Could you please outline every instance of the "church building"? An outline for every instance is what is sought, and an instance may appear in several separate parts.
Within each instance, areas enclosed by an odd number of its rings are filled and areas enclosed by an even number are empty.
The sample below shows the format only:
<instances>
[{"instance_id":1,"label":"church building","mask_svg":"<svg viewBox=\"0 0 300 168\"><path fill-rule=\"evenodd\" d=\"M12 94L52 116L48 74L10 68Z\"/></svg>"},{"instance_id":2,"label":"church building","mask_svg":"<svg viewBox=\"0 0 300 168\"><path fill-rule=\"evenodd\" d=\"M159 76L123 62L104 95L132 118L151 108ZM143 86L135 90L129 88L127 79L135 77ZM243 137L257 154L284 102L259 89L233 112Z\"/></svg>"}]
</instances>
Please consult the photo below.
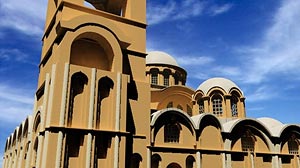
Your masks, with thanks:
<instances>
[{"instance_id":1,"label":"church building","mask_svg":"<svg viewBox=\"0 0 300 168\"><path fill-rule=\"evenodd\" d=\"M44 33L37 88L35 94L34 111L13 132L6 141L2 168L96 168L100 167L109 168L300 168L300 125L284 124L272 118L247 118L245 97L241 88L231 80L219 77L211 78L202 82L196 90L185 86L188 72L181 67L172 56L160 51L154 51L146 53L146 0L49 0Z\"/></svg>"}]
</instances>

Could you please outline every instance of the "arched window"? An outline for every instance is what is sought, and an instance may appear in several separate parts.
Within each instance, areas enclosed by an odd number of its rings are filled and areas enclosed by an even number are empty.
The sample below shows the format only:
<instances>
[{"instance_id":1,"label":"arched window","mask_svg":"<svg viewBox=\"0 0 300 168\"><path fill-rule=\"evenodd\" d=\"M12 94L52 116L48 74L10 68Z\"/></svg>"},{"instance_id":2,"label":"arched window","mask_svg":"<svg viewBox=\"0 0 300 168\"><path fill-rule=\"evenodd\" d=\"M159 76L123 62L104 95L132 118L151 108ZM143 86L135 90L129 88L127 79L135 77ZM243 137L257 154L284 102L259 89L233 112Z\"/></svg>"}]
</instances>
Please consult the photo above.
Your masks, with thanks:
<instances>
[{"instance_id":1,"label":"arched window","mask_svg":"<svg viewBox=\"0 0 300 168\"><path fill-rule=\"evenodd\" d=\"M249 152L254 152L255 148L255 143L256 139L255 137L249 129L248 129L241 138L242 151Z\"/></svg>"},{"instance_id":2,"label":"arched window","mask_svg":"<svg viewBox=\"0 0 300 168\"><path fill-rule=\"evenodd\" d=\"M180 168L182 167L178 164L176 163L172 163L168 165L167 168Z\"/></svg>"},{"instance_id":3,"label":"arched window","mask_svg":"<svg viewBox=\"0 0 300 168\"><path fill-rule=\"evenodd\" d=\"M180 104L179 106L178 104L177 109L183 110L183 108Z\"/></svg>"},{"instance_id":4,"label":"arched window","mask_svg":"<svg viewBox=\"0 0 300 168\"><path fill-rule=\"evenodd\" d=\"M299 147L300 143L298 139L297 139L295 134L292 134L289 140L288 141L288 146L289 154L298 155L299 153Z\"/></svg>"},{"instance_id":5,"label":"arched window","mask_svg":"<svg viewBox=\"0 0 300 168\"><path fill-rule=\"evenodd\" d=\"M188 104L187 106L187 114L190 116L194 115L192 113L192 109Z\"/></svg>"},{"instance_id":6,"label":"arched window","mask_svg":"<svg viewBox=\"0 0 300 168\"><path fill-rule=\"evenodd\" d=\"M164 86L169 86L169 75L164 75Z\"/></svg>"},{"instance_id":7,"label":"arched window","mask_svg":"<svg viewBox=\"0 0 300 168\"><path fill-rule=\"evenodd\" d=\"M163 85L165 86L169 86L170 84L170 77L169 77L171 73L171 70L167 69L164 69L163 72Z\"/></svg>"},{"instance_id":8,"label":"arched window","mask_svg":"<svg viewBox=\"0 0 300 168\"><path fill-rule=\"evenodd\" d=\"M197 103L198 103L199 109L199 114L205 113L204 112L204 100L203 99L199 99Z\"/></svg>"},{"instance_id":9,"label":"arched window","mask_svg":"<svg viewBox=\"0 0 300 168\"><path fill-rule=\"evenodd\" d=\"M170 123L167 123L164 127L164 142L167 143L179 143L180 137L180 133L181 127L179 123L177 122L175 117L173 116L172 116L169 122Z\"/></svg>"},{"instance_id":10,"label":"arched window","mask_svg":"<svg viewBox=\"0 0 300 168\"><path fill-rule=\"evenodd\" d=\"M142 158L140 154L136 153L135 153L131 156L130 167L131 168L139 168L140 167L140 163L142 160Z\"/></svg>"},{"instance_id":11,"label":"arched window","mask_svg":"<svg viewBox=\"0 0 300 168\"><path fill-rule=\"evenodd\" d=\"M160 166L159 165L162 159L161 158L158 154L154 154L153 156L152 154L151 161L151 168L159 168Z\"/></svg>"},{"instance_id":12,"label":"arched window","mask_svg":"<svg viewBox=\"0 0 300 168\"><path fill-rule=\"evenodd\" d=\"M36 167L37 156L38 146L38 137L36 137L33 148L33 150L32 163L33 167Z\"/></svg>"},{"instance_id":13,"label":"arched window","mask_svg":"<svg viewBox=\"0 0 300 168\"><path fill-rule=\"evenodd\" d=\"M231 109L232 117L238 117L238 99L234 94L231 98Z\"/></svg>"},{"instance_id":14,"label":"arched window","mask_svg":"<svg viewBox=\"0 0 300 168\"><path fill-rule=\"evenodd\" d=\"M167 108L172 108L173 106L173 102L169 102L167 106Z\"/></svg>"},{"instance_id":15,"label":"arched window","mask_svg":"<svg viewBox=\"0 0 300 168\"><path fill-rule=\"evenodd\" d=\"M217 115L218 116L222 116L223 114L222 99L222 98L218 93L216 96L215 94L212 98L212 104L213 114Z\"/></svg>"},{"instance_id":16,"label":"arched window","mask_svg":"<svg viewBox=\"0 0 300 168\"><path fill-rule=\"evenodd\" d=\"M157 85L158 83L158 74L156 73L152 73L151 76L151 84Z\"/></svg>"},{"instance_id":17,"label":"arched window","mask_svg":"<svg viewBox=\"0 0 300 168\"><path fill-rule=\"evenodd\" d=\"M194 167L195 159L194 157L190 155L190 157L189 155L186 159L186 168L193 168Z\"/></svg>"}]
</instances>

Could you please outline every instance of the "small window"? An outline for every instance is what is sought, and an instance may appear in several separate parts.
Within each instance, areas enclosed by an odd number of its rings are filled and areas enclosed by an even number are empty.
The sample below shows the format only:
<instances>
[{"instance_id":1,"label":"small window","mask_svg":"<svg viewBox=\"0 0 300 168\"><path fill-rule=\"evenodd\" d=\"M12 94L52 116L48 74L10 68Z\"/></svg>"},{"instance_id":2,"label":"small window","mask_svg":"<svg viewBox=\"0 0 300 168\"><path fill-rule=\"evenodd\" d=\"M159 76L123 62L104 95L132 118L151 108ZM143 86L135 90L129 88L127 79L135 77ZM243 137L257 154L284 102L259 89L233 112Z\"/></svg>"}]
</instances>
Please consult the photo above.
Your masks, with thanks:
<instances>
[{"instance_id":1,"label":"small window","mask_svg":"<svg viewBox=\"0 0 300 168\"><path fill-rule=\"evenodd\" d=\"M180 125L176 120L176 117L175 116L171 116L170 120L167 123L164 127L164 142L167 143L179 143L180 137L181 126Z\"/></svg>"},{"instance_id":2,"label":"small window","mask_svg":"<svg viewBox=\"0 0 300 168\"><path fill-rule=\"evenodd\" d=\"M177 109L183 110L183 108L180 104L179 106L178 104Z\"/></svg>"},{"instance_id":3,"label":"small window","mask_svg":"<svg viewBox=\"0 0 300 168\"><path fill-rule=\"evenodd\" d=\"M231 109L232 117L238 117L238 107L237 109L238 100L236 96L232 96L231 101Z\"/></svg>"},{"instance_id":4,"label":"small window","mask_svg":"<svg viewBox=\"0 0 300 168\"><path fill-rule=\"evenodd\" d=\"M255 137L250 130L246 130L245 134L242 136L241 141L242 147L242 151L247 152L254 152L255 147L255 143L256 139Z\"/></svg>"},{"instance_id":5,"label":"small window","mask_svg":"<svg viewBox=\"0 0 300 168\"><path fill-rule=\"evenodd\" d=\"M180 128L179 124L175 123L173 124L169 124L165 125L164 130L164 142L167 143L179 143L180 133Z\"/></svg>"},{"instance_id":6,"label":"small window","mask_svg":"<svg viewBox=\"0 0 300 168\"><path fill-rule=\"evenodd\" d=\"M158 74L152 74L151 77L151 84L157 85L158 83Z\"/></svg>"},{"instance_id":7,"label":"small window","mask_svg":"<svg viewBox=\"0 0 300 168\"><path fill-rule=\"evenodd\" d=\"M169 102L167 106L167 108L172 108L173 106L173 102Z\"/></svg>"},{"instance_id":8,"label":"small window","mask_svg":"<svg viewBox=\"0 0 300 168\"><path fill-rule=\"evenodd\" d=\"M204 113L204 103L203 99L199 99L201 100L198 100L199 111L199 115L200 114Z\"/></svg>"},{"instance_id":9,"label":"small window","mask_svg":"<svg viewBox=\"0 0 300 168\"><path fill-rule=\"evenodd\" d=\"M164 77L164 86L169 86L169 77L170 76L166 75Z\"/></svg>"},{"instance_id":10,"label":"small window","mask_svg":"<svg viewBox=\"0 0 300 168\"><path fill-rule=\"evenodd\" d=\"M296 137L295 134L292 134L291 138L288 140L288 146L289 154L298 155L299 153L299 145L300 145L299 141Z\"/></svg>"},{"instance_id":11,"label":"small window","mask_svg":"<svg viewBox=\"0 0 300 168\"><path fill-rule=\"evenodd\" d=\"M219 95L215 95L214 97L213 95L212 102L213 114L214 114L218 116L222 116L223 112L222 103L222 97Z\"/></svg>"}]
</instances>

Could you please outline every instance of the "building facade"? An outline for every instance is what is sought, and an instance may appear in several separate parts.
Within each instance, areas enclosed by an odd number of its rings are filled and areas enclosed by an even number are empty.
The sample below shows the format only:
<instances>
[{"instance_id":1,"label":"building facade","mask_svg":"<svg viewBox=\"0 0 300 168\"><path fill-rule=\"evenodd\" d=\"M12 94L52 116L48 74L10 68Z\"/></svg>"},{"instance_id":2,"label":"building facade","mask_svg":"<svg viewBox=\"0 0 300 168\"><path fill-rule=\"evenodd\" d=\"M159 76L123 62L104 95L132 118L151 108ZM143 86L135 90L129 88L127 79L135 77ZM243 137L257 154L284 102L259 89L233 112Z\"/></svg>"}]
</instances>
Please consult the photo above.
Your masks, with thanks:
<instances>
[{"instance_id":1,"label":"building facade","mask_svg":"<svg viewBox=\"0 0 300 168\"><path fill-rule=\"evenodd\" d=\"M300 126L284 124L271 118L264 118L252 119L246 117L245 98L242 91L234 82L224 78L212 78L202 82L196 90L185 86L187 73L183 68L179 66L173 57L163 52L157 51L146 54L146 0L107 0L103 1L89 0L49 0L45 28L41 58L39 68L40 72L35 96L34 113L24 120L7 139L3 159L3 168L77 168L103 167L126 168L246 168L300 168L299 150L300 146Z\"/></svg>"}]
</instances>

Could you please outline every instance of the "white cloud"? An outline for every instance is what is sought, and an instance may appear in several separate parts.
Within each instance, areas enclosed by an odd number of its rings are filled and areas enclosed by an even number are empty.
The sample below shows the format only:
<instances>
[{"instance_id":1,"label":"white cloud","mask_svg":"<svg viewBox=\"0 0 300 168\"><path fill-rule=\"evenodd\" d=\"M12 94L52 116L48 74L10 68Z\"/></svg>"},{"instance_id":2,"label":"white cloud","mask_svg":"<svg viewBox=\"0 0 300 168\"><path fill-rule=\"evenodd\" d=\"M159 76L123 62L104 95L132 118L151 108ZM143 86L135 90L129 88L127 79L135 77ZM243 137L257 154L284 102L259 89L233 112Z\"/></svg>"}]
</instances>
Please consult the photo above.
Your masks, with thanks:
<instances>
[{"instance_id":1,"label":"white cloud","mask_svg":"<svg viewBox=\"0 0 300 168\"><path fill-rule=\"evenodd\" d=\"M0 59L6 61L12 61L25 62L26 58L28 58L28 55L22 52L18 49L0 49Z\"/></svg>"},{"instance_id":2,"label":"white cloud","mask_svg":"<svg viewBox=\"0 0 300 168\"><path fill-rule=\"evenodd\" d=\"M33 105L34 99L33 92L34 91L23 88L12 87L7 85L1 84L0 85L0 108L1 106L0 113L0 120L2 123L13 124L18 124L25 119L27 115L31 114L33 109Z\"/></svg>"},{"instance_id":3,"label":"white cloud","mask_svg":"<svg viewBox=\"0 0 300 168\"><path fill-rule=\"evenodd\" d=\"M230 10L233 6L232 4L223 4L225 5L217 6L216 5L212 7L211 8L209 12L211 16L215 16L220 14L225 13Z\"/></svg>"},{"instance_id":4,"label":"white cloud","mask_svg":"<svg viewBox=\"0 0 300 168\"><path fill-rule=\"evenodd\" d=\"M253 91L252 90L250 94L246 93L247 101L250 102L255 102L265 100L267 100L273 97L276 97L277 92L274 91L270 86L264 85L262 86L261 86L257 88Z\"/></svg>"},{"instance_id":5,"label":"white cloud","mask_svg":"<svg viewBox=\"0 0 300 168\"><path fill-rule=\"evenodd\" d=\"M182 1L168 0L166 3L162 4L157 4L149 2L147 5L147 16L148 24L151 25L158 24L162 22L167 21L181 20L202 15L204 13L209 13L211 16L221 14L226 12L231 9L232 5L230 4L225 4L221 6L217 6L212 4L207 1L193 0L186 0ZM211 4L214 7L210 8Z\"/></svg>"},{"instance_id":6,"label":"white cloud","mask_svg":"<svg viewBox=\"0 0 300 168\"><path fill-rule=\"evenodd\" d=\"M274 16L274 21L272 25L266 30L263 40L256 45L241 49L243 53L248 56L248 63L244 66L246 66L245 70L247 73L245 80L245 82L252 83L260 83L268 79L273 75L278 75L295 76L295 78L299 78L300 70L299 66L300 64L300 24L299 20L300 16L300 1L292 0L285 0L287 1L282 1L282 5Z\"/></svg>"},{"instance_id":7,"label":"white cloud","mask_svg":"<svg viewBox=\"0 0 300 168\"><path fill-rule=\"evenodd\" d=\"M47 1L46 0L38 1L33 2L28 0L9 0L11 1L0 0L0 13L1 17L0 24L0 29L3 28L14 29L19 31L25 34L35 36L41 36L43 32L44 26L44 22L46 10ZM29 3L31 7L26 7Z\"/></svg>"},{"instance_id":8,"label":"white cloud","mask_svg":"<svg viewBox=\"0 0 300 168\"><path fill-rule=\"evenodd\" d=\"M211 57L201 56L200 57L194 56L187 56L183 57L177 57L176 59L179 64L179 65L184 66L189 66L196 65L196 66L209 64L213 62L215 60Z\"/></svg>"}]
</instances>

